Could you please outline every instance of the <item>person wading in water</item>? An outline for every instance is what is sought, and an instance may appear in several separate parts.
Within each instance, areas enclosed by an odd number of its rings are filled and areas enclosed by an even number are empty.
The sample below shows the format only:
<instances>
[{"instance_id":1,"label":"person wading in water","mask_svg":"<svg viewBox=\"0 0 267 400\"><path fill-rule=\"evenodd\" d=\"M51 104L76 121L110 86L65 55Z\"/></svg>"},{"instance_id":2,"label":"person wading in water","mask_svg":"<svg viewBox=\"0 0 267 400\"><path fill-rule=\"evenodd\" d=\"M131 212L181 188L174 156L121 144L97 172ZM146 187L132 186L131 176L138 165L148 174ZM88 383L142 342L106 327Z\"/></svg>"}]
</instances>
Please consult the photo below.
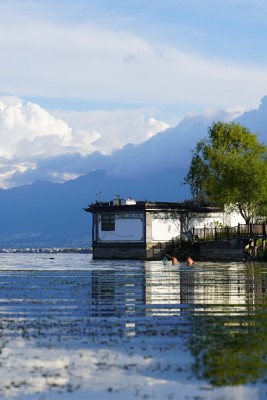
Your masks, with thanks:
<instances>
[{"instance_id":1,"label":"person wading in water","mask_svg":"<svg viewBox=\"0 0 267 400\"><path fill-rule=\"evenodd\" d=\"M167 257L172 260L172 265L176 265L178 262L177 258L174 256L166 254L166 258Z\"/></svg>"},{"instance_id":2,"label":"person wading in water","mask_svg":"<svg viewBox=\"0 0 267 400\"><path fill-rule=\"evenodd\" d=\"M190 256L189 254L187 257L187 260L186 261L188 266L192 266L196 263L195 262Z\"/></svg>"}]
</instances>

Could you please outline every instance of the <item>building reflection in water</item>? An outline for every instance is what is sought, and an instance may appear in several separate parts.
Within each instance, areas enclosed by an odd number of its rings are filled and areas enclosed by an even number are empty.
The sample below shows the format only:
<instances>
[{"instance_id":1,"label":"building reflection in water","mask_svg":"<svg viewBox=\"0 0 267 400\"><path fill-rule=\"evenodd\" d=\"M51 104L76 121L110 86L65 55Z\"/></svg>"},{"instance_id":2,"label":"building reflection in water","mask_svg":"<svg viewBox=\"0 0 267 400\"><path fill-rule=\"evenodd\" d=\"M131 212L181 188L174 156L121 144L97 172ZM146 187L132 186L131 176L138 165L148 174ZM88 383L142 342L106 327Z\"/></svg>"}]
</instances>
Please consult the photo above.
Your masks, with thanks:
<instances>
[{"instance_id":1,"label":"building reflection in water","mask_svg":"<svg viewBox=\"0 0 267 400\"><path fill-rule=\"evenodd\" d=\"M145 279L145 298L147 311L146 315L177 315L190 316L203 313L213 315L219 315L225 312L229 314L240 312L242 313L247 305L247 290L248 286L246 276L242 277L238 271L236 271L234 266L230 266L223 270L217 265L209 265L202 264L197 267L187 267L184 263L178 266L171 266L163 267L161 263L146 262L145 269L146 274Z\"/></svg>"},{"instance_id":2,"label":"building reflection in water","mask_svg":"<svg viewBox=\"0 0 267 400\"><path fill-rule=\"evenodd\" d=\"M145 286L144 282L145 278L145 273L142 262L137 262L135 266L131 265L131 267L121 267L118 262L118 268L106 269L94 269L92 272L92 300L91 315L94 317L115 317L119 318L124 317L120 321L122 326L121 328L126 336L135 336L136 319L143 316L145 312Z\"/></svg>"},{"instance_id":3,"label":"building reflection in water","mask_svg":"<svg viewBox=\"0 0 267 400\"><path fill-rule=\"evenodd\" d=\"M267 293L266 273L260 266L249 264L240 265L233 263L226 264L202 263L197 264L193 267L188 267L183 263L177 266L164 266L159 262L140 262L128 268L92 269L92 304L89 313L93 316L118 316L122 315L130 317L149 316L157 316L202 315L241 315L245 312L253 313L259 304L266 303Z\"/></svg>"},{"instance_id":4,"label":"building reflection in water","mask_svg":"<svg viewBox=\"0 0 267 400\"><path fill-rule=\"evenodd\" d=\"M163 266L163 264L158 262L145 262L145 291L146 313L147 316L161 316L180 315L181 311L180 290L180 271L178 266Z\"/></svg>"}]
</instances>

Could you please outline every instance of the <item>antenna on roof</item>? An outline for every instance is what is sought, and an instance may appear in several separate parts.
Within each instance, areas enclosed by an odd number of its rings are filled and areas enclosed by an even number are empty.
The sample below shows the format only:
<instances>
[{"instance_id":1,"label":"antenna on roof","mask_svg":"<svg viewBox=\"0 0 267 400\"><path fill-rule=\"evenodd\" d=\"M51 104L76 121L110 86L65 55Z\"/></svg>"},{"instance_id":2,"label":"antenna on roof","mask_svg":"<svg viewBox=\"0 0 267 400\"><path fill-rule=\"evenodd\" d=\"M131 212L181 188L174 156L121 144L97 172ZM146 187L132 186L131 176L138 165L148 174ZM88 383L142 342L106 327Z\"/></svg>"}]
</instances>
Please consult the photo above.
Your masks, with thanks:
<instances>
[{"instance_id":1,"label":"antenna on roof","mask_svg":"<svg viewBox=\"0 0 267 400\"><path fill-rule=\"evenodd\" d=\"M96 201L100 201L101 199L101 190L98 190L96 193Z\"/></svg>"}]
</instances>

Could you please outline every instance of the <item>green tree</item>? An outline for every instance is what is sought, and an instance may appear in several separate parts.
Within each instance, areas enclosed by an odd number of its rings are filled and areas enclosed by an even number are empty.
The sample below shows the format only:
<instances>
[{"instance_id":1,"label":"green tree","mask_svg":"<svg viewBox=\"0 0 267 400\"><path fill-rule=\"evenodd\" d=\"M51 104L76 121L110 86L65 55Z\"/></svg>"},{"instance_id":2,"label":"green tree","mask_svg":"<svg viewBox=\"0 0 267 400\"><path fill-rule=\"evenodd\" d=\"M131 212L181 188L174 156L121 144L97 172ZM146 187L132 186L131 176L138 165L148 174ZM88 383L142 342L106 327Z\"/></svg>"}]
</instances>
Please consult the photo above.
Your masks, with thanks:
<instances>
[{"instance_id":1,"label":"green tree","mask_svg":"<svg viewBox=\"0 0 267 400\"><path fill-rule=\"evenodd\" d=\"M253 134L246 128L237 123L228 123L216 122L208 129L209 137L198 142L193 152L192 158L189 170L184 180L185 183L190 185L191 193L195 200L205 198L213 204L221 207L228 206L230 209L239 211L242 216L247 223L253 222L255 216L266 216L267 204L267 149L265 145L259 142L256 134Z\"/></svg>"}]
</instances>

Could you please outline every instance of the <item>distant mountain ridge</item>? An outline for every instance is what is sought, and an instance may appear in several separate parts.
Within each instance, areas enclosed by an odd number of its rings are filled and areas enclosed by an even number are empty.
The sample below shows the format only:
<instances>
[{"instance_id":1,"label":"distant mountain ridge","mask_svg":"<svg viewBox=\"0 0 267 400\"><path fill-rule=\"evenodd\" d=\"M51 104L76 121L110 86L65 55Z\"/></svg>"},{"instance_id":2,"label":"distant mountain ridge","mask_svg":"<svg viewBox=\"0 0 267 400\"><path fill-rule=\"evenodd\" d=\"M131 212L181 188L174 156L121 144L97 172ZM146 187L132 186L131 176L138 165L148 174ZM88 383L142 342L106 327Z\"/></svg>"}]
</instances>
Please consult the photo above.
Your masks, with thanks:
<instances>
[{"instance_id":1,"label":"distant mountain ridge","mask_svg":"<svg viewBox=\"0 0 267 400\"><path fill-rule=\"evenodd\" d=\"M177 127L168 129L156 135L140 145L127 145L122 149L107 157L95 153L88 157L88 169L96 169L87 174L65 183L55 183L38 181L30 185L22 186L4 190L0 190L0 248L15 247L86 247L91 245L91 216L82 209L96 200L110 201L117 193L123 197L131 197L138 200L169 201L181 201L190 197L189 188L182 184L191 159L191 152L198 140L206 136L208 127L216 120L230 120L226 111L220 113L185 117ZM267 143L267 97L264 97L259 109L244 113L237 121L253 131L258 132L260 141Z\"/></svg>"},{"instance_id":2,"label":"distant mountain ridge","mask_svg":"<svg viewBox=\"0 0 267 400\"><path fill-rule=\"evenodd\" d=\"M1 206L0 215L1 222L0 227L0 248L18 247L88 247L91 243L91 216L83 210L94 200L108 200L113 198L115 194L119 194L123 197L130 197L140 199L145 199L178 201L178 191L165 189L165 186L175 187L174 183L177 179L177 172L172 170L152 176L147 181L147 178L134 178L130 179L110 177L107 171L98 170L87 174L76 179L62 184L46 182L37 182L31 185L14 188L0 191L0 202ZM184 198L181 192L180 199Z\"/></svg>"}]
</instances>

